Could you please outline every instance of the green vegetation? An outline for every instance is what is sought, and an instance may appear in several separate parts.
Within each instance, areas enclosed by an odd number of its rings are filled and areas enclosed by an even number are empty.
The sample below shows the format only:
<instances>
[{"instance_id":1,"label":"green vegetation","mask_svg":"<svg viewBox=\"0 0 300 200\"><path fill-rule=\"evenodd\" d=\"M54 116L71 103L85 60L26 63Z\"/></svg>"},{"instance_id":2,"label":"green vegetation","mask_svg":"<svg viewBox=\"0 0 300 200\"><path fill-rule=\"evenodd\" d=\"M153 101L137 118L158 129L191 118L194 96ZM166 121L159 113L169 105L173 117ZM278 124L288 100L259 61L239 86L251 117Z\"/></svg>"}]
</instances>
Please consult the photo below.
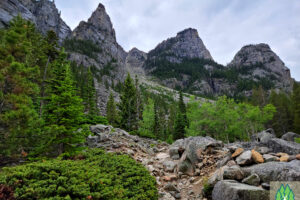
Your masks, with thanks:
<instances>
[{"instance_id":1,"label":"green vegetation","mask_svg":"<svg viewBox=\"0 0 300 200\"><path fill-rule=\"evenodd\" d=\"M294 113L293 124L293 129L296 133L300 133L300 85L299 83L295 83L294 85L292 97L293 109Z\"/></svg>"},{"instance_id":2,"label":"green vegetation","mask_svg":"<svg viewBox=\"0 0 300 200\"><path fill-rule=\"evenodd\" d=\"M228 142L233 142L237 140L249 140L251 135L256 133L264 129L264 124L273 118L273 115L276 111L273 105L269 104L261 109L259 107L244 103L237 103L233 100L225 97L220 97L217 101L212 103L208 102L204 102L192 101L188 106L188 112L187 112L190 125L187 129L187 134L190 136L195 136L200 135L205 136L209 136Z\"/></svg>"},{"instance_id":3,"label":"green vegetation","mask_svg":"<svg viewBox=\"0 0 300 200\"><path fill-rule=\"evenodd\" d=\"M85 70L83 73L83 68L79 68L78 71L74 71L67 60L63 49L59 48L55 33L51 31L44 37L37 32L33 24L24 20L20 17L16 17L11 23L8 29L2 31L0 43L0 125L0 137L1 141L0 148L0 157L7 156L18 158L24 156L40 156L44 155L55 156L63 152L74 152L80 149L79 144L83 142L88 131L77 132L77 130L85 124L98 122L107 123L105 118L97 115L95 97L95 91L93 85L93 79L90 70ZM82 74L78 74L79 70Z\"/></svg>"},{"instance_id":4,"label":"green vegetation","mask_svg":"<svg viewBox=\"0 0 300 200\"><path fill-rule=\"evenodd\" d=\"M112 93L111 92L107 103L106 110L106 114L108 122L115 127L118 126L119 122L119 116L116 108L116 104L114 100L114 97Z\"/></svg>"},{"instance_id":5,"label":"green vegetation","mask_svg":"<svg viewBox=\"0 0 300 200\"><path fill-rule=\"evenodd\" d=\"M96 60L97 58L97 54L102 52L102 50L99 46L93 42L94 41L88 40L72 39L69 39L65 40L63 45L67 51L72 52L76 52L87 56Z\"/></svg>"},{"instance_id":6,"label":"green vegetation","mask_svg":"<svg viewBox=\"0 0 300 200\"><path fill-rule=\"evenodd\" d=\"M15 197L20 200L24 199L55 199L59 200L66 199L92 199L115 200L124 199L139 200L137 199L149 200L158 199L158 193L156 187L156 181L142 165L137 163L128 156L122 155L108 154L101 150L91 150L68 159L57 159L37 162L15 167L8 168L4 168L0 174L0 183L8 186L13 189Z\"/></svg>"}]
</instances>

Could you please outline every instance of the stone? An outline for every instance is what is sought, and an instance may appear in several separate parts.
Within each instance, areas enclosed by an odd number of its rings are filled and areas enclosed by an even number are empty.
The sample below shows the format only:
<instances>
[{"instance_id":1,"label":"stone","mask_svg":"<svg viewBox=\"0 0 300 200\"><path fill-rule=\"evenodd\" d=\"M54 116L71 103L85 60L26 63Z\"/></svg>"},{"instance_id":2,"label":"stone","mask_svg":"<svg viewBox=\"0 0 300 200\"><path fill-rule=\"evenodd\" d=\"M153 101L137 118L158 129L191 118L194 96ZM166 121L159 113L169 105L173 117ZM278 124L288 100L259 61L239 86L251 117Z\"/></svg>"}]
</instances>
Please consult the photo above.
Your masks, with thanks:
<instances>
[{"instance_id":1,"label":"stone","mask_svg":"<svg viewBox=\"0 0 300 200\"><path fill-rule=\"evenodd\" d=\"M288 156L284 156L280 157L280 162L288 162L289 160L289 156L287 155Z\"/></svg>"},{"instance_id":2,"label":"stone","mask_svg":"<svg viewBox=\"0 0 300 200\"><path fill-rule=\"evenodd\" d=\"M262 188L244 184L233 180L222 180L224 181L219 181L215 186L212 193L212 200L268 200L269 198L269 192L263 189Z\"/></svg>"},{"instance_id":3,"label":"stone","mask_svg":"<svg viewBox=\"0 0 300 200\"><path fill-rule=\"evenodd\" d=\"M270 151L272 150L267 147L257 147L253 150L255 150L259 153L262 154L266 154L270 152L272 152Z\"/></svg>"},{"instance_id":4,"label":"stone","mask_svg":"<svg viewBox=\"0 0 300 200\"><path fill-rule=\"evenodd\" d=\"M240 167L237 165L234 166L225 168L224 169L223 178L226 179L241 180L244 178L244 174Z\"/></svg>"},{"instance_id":5,"label":"stone","mask_svg":"<svg viewBox=\"0 0 300 200\"><path fill-rule=\"evenodd\" d=\"M169 156L167 153L158 153L156 156L156 158L160 160L164 160L170 157Z\"/></svg>"},{"instance_id":6,"label":"stone","mask_svg":"<svg viewBox=\"0 0 300 200\"><path fill-rule=\"evenodd\" d=\"M223 147L223 143L214 139L210 137L191 137L187 138L175 141L170 148L177 147L180 149L184 149L184 153L185 153L187 157L186 158L193 164L195 164L199 162L199 150L203 151L203 152L207 150L207 149L211 147L214 148L219 148Z\"/></svg>"},{"instance_id":7,"label":"stone","mask_svg":"<svg viewBox=\"0 0 300 200\"><path fill-rule=\"evenodd\" d=\"M135 152L133 150L129 149L127 151L128 156L129 155L134 156Z\"/></svg>"},{"instance_id":8,"label":"stone","mask_svg":"<svg viewBox=\"0 0 300 200\"><path fill-rule=\"evenodd\" d=\"M169 193L165 193L162 198L164 200L175 200L175 198Z\"/></svg>"},{"instance_id":9,"label":"stone","mask_svg":"<svg viewBox=\"0 0 300 200\"><path fill-rule=\"evenodd\" d=\"M180 192L174 185L175 184L170 183L167 183L164 188L165 190L171 192L169 191Z\"/></svg>"},{"instance_id":10,"label":"stone","mask_svg":"<svg viewBox=\"0 0 300 200\"><path fill-rule=\"evenodd\" d=\"M252 155L251 151L246 151L244 152L239 156L236 158L236 161L238 165L247 165L252 163Z\"/></svg>"},{"instance_id":11,"label":"stone","mask_svg":"<svg viewBox=\"0 0 300 200\"><path fill-rule=\"evenodd\" d=\"M178 166L178 172L181 172L190 176L193 176L194 172L194 168L192 164L187 160L183 160L185 161L180 161L177 166Z\"/></svg>"},{"instance_id":12,"label":"stone","mask_svg":"<svg viewBox=\"0 0 300 200\"><path fill-rule=\"evenodd\" d=\"M264 160L262 155L256 151L254 150L251 151L252 155L252 158L254 162L259 163L264 163Z\"/></svg>"},{"instance_id":13,"label":"stone","mask_svg":"<svg viewBox=\"0 0 300 200\"><path fill-rule=\"evenodd\" d=\"M252 174L257 174L260 178L262 182L266 182L268 183L271 181L300 181L300 161L298 160L294 160L290 162L268 162L247 167L242 168L243 173L244 172L245 176L249 176Z\"/></svg>"},{"instance_id":14,"label":"stone","mask_svg":"<svg viewBox=\"0 0 300 200\"><path fill-rule=\"evenodd\" d=\"M277 161L278 157L270 155L271 154L264 154L263 157L265 161L266 162L270 162Z\"/></svg>"},{"instance_id":15,"label":"stone","mask_svg":"<svg viewBox=\"0 0 300 200\"><path fill-rule=\"evenodd\" d=\"M174 160L179 160L180 159L179 150L178 152L179 148L180 147L171 147L169 150L170 157Z\"/></svg>"},{"instance_id":16,"label":"stone","mask_svg":"<svg viewBox=\"0 0 300 200\"><path fill-rule=\"evenodd\" d=\"M280 152L286 153L290 155L295 155L300 154L300 145L299 143L286 141L278 138L273 138L268 141L267 146L272 149L275 153Z\"/></svg>"},{"instance_id":17,"label":"stone","mask_svg":"<svg viewBox=\"0 0 300 200\"><path fill-rule=\"evenodd\" d=\"M274 130L273 129L269 129L264 131L263 131L259 133L255 134L251 136L251 140L254 142L260 142L264 144L268 143L269 139L270 141L271 139L276 137L274 133Z\"/></svg>"},{"instance_id":18,"label":"stone","mask_svg":"<svg viewBox=\"0 0 300 200\"><path fill-rule=\"evenodd\" d=\"M233 153L238 149L243 147L239 144L237 143L236 143L232 144L227 145L227 147L231 153Z\"/></svg>"},{"instance_id":19,"label":"stone","mask_svg":"<svg viewBox=\"0 0 300 200\"><path fill-rule=\"evenodd\" d=\"M103 134L101 133L109 134L111 129L111 127L104 125L100 125L102 124L98 125L90 126L90 131L95 134Z\"/></svg>"},{"instance_id":20,"label":"stone","mask_svg":"<svg viewBox=\"0 0 300 200\"><path fill-rule=\"evenodd\" d=\"M236 149L236 151L232 154L232 158L234 158L240 155L244 152L244 149L243 148L240 148Z\"/></svg>"},{"instance_id":21,"label":"stone","mask_svg":"<svg viewBox=\"0 0 300 200\"><path fill-rule=\"evenodd\" d=\"M299 160L300 160L300 154L298 154L297 156L296 154L296 159Z\"/></svg>"},{"instance_id":22,"label":"stone","mask_svg":"<svg viewBox=\"0 0 300 200\"><path fill-rule=\"evenodd\" d=\"M165 171L168 172L173 172L177 164L175 162L171 161L165 161L164 163L163 161L163 166Z\"/></svg>"},{"instance_id":23,"label":"stone","mask_svg":"<svg viewBox=\"0 0 300 200\"><path fill-rule=\"evenodd\" d=\"M216 170L209 178L207 182L209 184L207 185L213 186L219 181L223 180L224 171L228 168L230 167L226 166L223 166L225 167L221 167L221 168Z\"/></svg>"},{"instance_id":24,"label":"stone","mask_svg":"<svg viewBox=\"0 0 300 200\"><path fill-rule=\"evenodd\" d=\"M227 164L228 167L230 167L238 164L233 160L230 160Z\"/></svg>"},{"instance_id":25,"label":"stone","mask_svg":"<svg viewBox=\"0 0 300 200\"><path fill-rule=\"evenodd\" d=\"M287 141L295 142L295 138L300 138L300 135L296 133L290 132L289 132L285 134L280 138Z\"/></svg>"},{"instance_id":26,"label":"stone","mask_svg":"<svg viewBox=\"0 0 300 200\"><path fill-rule=\"evenodd\" d=\"M242 180L242 184L243 183L250 185L259 186L260 184L260 179L258 175L257 174L253 174Z\"/></svg>"},{"instance_id":27,"label":"stone","mask_svg":"<svg viewBox=\"0 0 300 200\"><path fill-rule=\"evenodd\" d=\"M87 140L87 145L92 148L97 146L98 140L99 139L98 136L93 136L89 135L86 140Z\"/></svg>"},{"instance_id":28,"label":"stone","mask_svg":"<svg viewBox=\"0 0 300 200\"><path fill-rule=\"evenodd\" d=\"M217 167L219 168L225 166L231 159L231 154L226 154L228 155L224 155L226 156L221 160L217 162Z\"/></svg>"}]
</instances>

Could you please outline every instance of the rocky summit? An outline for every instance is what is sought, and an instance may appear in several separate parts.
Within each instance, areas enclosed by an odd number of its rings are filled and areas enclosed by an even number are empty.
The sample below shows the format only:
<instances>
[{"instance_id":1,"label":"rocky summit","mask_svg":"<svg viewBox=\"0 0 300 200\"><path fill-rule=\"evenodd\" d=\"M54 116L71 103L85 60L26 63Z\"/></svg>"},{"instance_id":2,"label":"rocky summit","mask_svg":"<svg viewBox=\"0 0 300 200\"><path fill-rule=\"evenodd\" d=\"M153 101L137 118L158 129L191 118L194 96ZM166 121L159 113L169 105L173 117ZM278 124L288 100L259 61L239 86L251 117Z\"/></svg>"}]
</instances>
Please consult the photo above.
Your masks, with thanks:
<instances>
[{"instance_id":1,"label":"rocky summit","mask_svg":"<svg viewBox=\"0 0 300 200\"><path fill-rule=\"evenodd\" d=\"M54 2L47 0L34 1L30 0L1 0L0 5L0 27L4 27L8 26L10 20L14 17L20 14L24 18L29 20L35 23L39 31L45 34L50 30L52 30L56 33L59 38L61 42L65 39L71 34L71 30L67 24L63 21L58 10L55 5Z\"/></svg>"}]
</instances>

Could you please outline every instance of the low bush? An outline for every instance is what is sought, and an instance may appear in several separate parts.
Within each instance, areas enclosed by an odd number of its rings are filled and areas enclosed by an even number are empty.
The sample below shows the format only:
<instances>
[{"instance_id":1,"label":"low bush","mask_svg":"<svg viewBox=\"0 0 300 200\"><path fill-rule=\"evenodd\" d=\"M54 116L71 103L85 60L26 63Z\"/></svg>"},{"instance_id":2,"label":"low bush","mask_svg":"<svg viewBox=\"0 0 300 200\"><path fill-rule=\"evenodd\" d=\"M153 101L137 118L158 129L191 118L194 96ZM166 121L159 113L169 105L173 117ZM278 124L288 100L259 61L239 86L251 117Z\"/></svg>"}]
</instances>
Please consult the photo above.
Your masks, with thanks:
<instances>
[{"instance_id":1,"label":"low bush","mask_svg":"<svg viewBox=\"0 0 300 200\"><path fill-rule=\"evenodd\" d=\"M74 199L123 200L149 200L158 199L158 195L155 178L151 176L145 168L129 157L125 155L119 155L106 153L101 150L90 150L74 157L65 159L65 156L53 160L37 162L10 168L4 168L0 174L0 183L12 188L16 199L24 200L27 199Z\"/></svg>"}]
</instances>

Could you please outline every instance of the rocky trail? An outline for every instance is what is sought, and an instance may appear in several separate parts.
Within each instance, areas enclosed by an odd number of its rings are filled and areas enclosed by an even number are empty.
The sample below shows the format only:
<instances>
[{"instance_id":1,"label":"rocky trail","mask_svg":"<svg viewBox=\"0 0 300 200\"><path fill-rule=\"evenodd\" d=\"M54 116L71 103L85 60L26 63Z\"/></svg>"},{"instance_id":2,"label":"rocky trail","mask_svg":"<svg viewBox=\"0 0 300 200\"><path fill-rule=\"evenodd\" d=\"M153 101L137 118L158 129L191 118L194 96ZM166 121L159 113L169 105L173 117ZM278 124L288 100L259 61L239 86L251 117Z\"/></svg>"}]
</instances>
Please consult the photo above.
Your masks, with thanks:
<instances>
[{"instance_id":1,"label":"rocky trail","mask_svg":"<svg viewBox=\"0 0 300 200\"><path fill-rule=\"evenodd\" d=\"M287 134L281 139L275 138L271 130L264 131L256 135L251 142L242 142L231 144L224 144L209 137L192 137L176 141L171 145L166 143L131 135L125 131L120 129L115 129L111 126L98 125L89 127L95 135L87 137L87 146L94 148L104 148L107 152L123 153L127 154L145 166L156 179L158 186L160 200L172 200L176 199L189 200L203 199L224 200L255 199L262 200L269 199L270 181L300 181L300 144L293 142L294 137L299 137L291 132Z\"/></svg>"}]
</instances>

